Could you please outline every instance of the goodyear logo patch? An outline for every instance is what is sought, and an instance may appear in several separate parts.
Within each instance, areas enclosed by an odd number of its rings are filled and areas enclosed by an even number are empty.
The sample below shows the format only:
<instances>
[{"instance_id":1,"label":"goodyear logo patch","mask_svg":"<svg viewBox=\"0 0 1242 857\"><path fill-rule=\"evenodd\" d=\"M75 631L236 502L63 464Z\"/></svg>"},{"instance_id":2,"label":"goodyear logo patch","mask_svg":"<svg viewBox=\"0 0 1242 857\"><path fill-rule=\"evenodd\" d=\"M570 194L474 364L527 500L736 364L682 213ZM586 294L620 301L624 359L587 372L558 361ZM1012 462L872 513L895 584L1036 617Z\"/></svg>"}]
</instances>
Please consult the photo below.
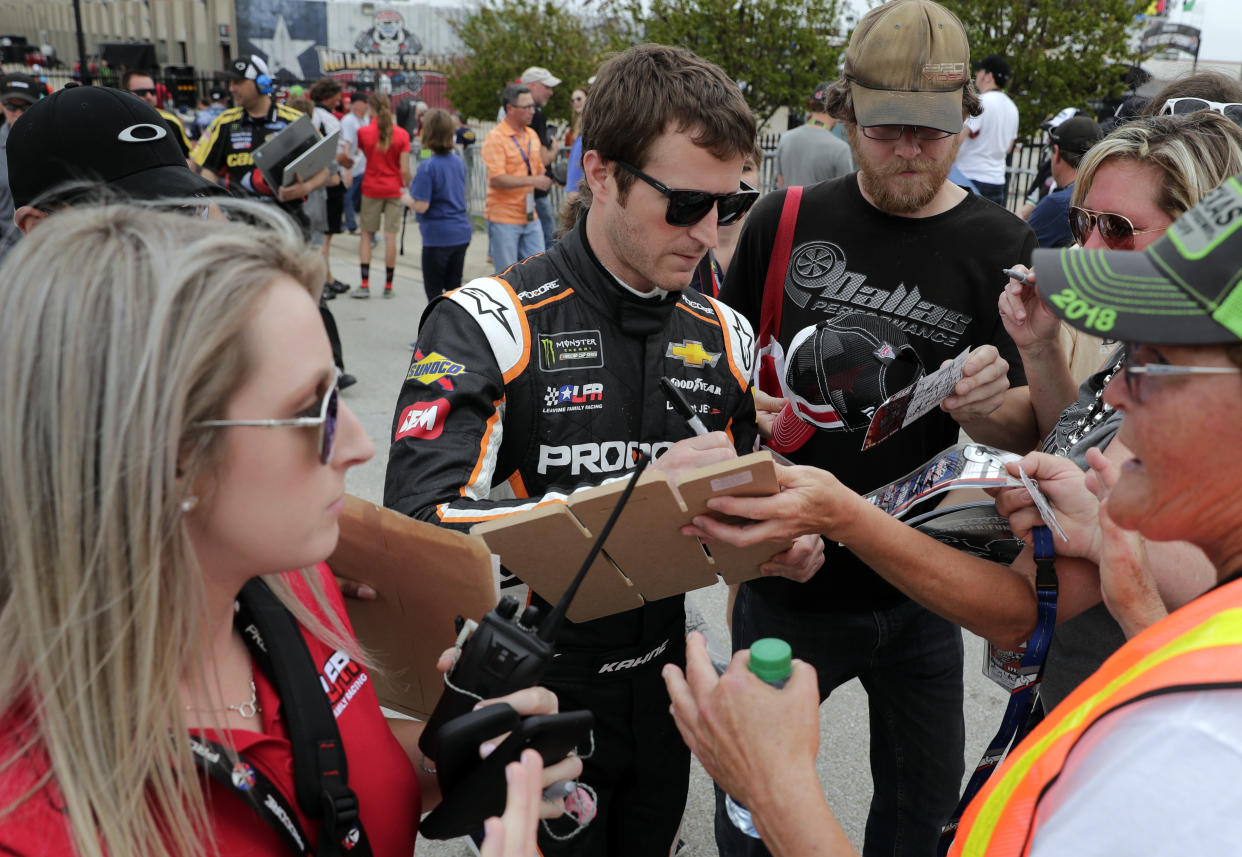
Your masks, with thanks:
<instances>
[{"instance_id":1,"label":"goodyear logo patch","mask_svg":"<svg viewBox=\"0 0 1242 857\"><path fill-rule=\"evenodd\" d=\"M597 329L553 333L541 333L538 337L539 361L540 369L545 372L553 372L587 368L600 368L604 365L601 335Z\"/></svg>"},{"instance_id":2,"label":"goodyear logo patch","mask_svg":"<svg viewBox=\"0 0 1242 857\"><path fill-rule=\"evenodd\" d=\"M445 381L451 377L457 376L465 372L465 366L436 352L432 352L412 363L406 377L407 381L414 380L426 385ZM445 388L452 389L451 383ZM447 386L443 382L440 386Z\"/></svg>"}]
</instances>

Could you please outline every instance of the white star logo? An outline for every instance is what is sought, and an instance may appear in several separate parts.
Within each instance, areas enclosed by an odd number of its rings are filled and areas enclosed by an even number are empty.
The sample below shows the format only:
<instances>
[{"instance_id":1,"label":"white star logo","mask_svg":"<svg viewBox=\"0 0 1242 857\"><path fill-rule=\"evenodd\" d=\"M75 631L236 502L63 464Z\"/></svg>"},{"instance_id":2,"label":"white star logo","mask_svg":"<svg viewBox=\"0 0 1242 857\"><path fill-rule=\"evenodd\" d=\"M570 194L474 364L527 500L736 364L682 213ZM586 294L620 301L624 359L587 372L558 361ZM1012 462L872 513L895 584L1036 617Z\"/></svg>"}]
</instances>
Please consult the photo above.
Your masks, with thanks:
<instances>
[{"instance_id":1,"label":"white star logo","mask_svg":"<svg viewBox=\"0 0 1242 857\"><path fill-rule=\"evenodd\" d=\"M252 39L257 48L266 53L266 60L273 77L282 69L288 70L300 80L307 77L298 57L309 48L315 45L315 40L301 40L291 38L283 14L278 19L272 37L263 39Z\"/></svg>"}]
</instances>

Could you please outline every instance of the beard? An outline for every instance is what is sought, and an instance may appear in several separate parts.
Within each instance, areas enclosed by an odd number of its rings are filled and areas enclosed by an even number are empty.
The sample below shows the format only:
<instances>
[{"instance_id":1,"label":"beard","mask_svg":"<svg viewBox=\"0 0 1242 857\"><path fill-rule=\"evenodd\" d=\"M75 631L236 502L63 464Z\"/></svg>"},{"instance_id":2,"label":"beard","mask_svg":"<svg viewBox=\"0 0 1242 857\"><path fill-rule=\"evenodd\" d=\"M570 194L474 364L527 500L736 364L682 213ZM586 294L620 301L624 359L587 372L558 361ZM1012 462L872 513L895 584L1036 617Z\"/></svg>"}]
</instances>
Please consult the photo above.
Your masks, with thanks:
<instances>
[{"instance_id":1,"label":"beard","mask_svg":"<svg viewBox=\"0 0 1242 857\"><path fill-rule=\"evenodd\" d=\"M961 141L960 135L940 159L924 157L912 159L893 157L883 162L873 159L854 141L859 129L855 126L849 129L854 154L859 166L859 178L863 190L877 208L887 213L902 215L910 215L920 210L931 202L942 187L955 160ZM915 172L915 176L904 176L900 173Z\"/></svg>"}]
</instances>

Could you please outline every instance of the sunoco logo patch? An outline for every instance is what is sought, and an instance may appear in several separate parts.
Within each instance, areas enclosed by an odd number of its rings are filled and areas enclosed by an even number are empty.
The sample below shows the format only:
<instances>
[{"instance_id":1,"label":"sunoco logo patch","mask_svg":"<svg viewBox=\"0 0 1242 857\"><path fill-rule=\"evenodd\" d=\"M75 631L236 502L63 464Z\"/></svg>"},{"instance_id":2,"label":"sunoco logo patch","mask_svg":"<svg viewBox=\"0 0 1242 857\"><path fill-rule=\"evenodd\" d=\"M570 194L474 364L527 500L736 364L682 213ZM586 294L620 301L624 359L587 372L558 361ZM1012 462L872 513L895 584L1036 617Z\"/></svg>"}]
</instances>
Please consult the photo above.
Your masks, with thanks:
<instances>
[{"instance_id":1,"label":"sunoco logo patch","mask_svg":"<svg viewBox=\"0 0 1242 857\"><path fill-rule=\"evenodd\" d=\"M546 372L553 372L584 368L599 368L604 366L601 336L599 330L582 330L547 334L539 334L537 343L540 369Z\"/></svg>"}]
</instances>

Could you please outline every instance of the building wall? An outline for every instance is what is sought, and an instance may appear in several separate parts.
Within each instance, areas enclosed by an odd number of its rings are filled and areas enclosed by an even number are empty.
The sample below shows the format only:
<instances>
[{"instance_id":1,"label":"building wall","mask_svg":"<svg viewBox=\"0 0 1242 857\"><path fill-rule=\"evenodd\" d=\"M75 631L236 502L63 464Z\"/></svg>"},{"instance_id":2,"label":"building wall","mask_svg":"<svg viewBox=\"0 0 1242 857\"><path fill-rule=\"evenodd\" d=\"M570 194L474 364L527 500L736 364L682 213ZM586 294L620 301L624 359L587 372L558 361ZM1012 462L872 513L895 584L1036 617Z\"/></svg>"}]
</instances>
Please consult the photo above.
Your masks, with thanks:
<instances>
[{"instance_id":1,"label":"building wall","mask_svg":"<svg viewBox=\"0 0 1242 857\"><path fill-rule=\"evenodd\" d=\"M106 41L148 41L154 44L161 64L189 64L204 72L223 68L225 53L221 46L220 26L225 25L231 37L234 27L233 0L81 0L82 21L88 55L99 54L98 43ZM70 65L78 59L72 0L0 0L0 33L24 35L31 44L50 43L61 60Z\"/></svg>"}]
</instances>

